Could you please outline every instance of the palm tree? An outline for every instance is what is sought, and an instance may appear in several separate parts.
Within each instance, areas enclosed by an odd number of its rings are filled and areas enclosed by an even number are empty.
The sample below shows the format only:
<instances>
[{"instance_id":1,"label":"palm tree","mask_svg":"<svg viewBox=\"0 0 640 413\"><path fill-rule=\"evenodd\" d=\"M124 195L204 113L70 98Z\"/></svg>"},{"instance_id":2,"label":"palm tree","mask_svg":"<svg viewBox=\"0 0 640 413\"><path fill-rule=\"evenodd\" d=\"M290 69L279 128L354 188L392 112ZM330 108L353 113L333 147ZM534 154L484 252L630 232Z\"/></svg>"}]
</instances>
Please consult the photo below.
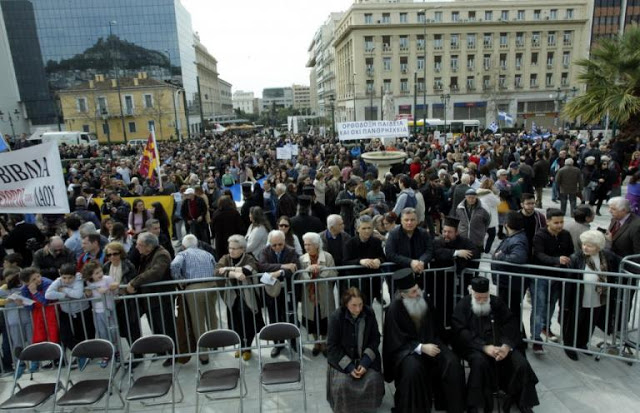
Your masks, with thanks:
<instances>
[{"instance_id":1,"label":"palm tree","mask_svg":"<svg viewBox=\"0 0 640 413\"><path fill-rule=\"evenodd\" d=\"M611 39L605 38L598 40L598 45L592 50L590 59L582 59L575 63L584 69L577 79L586 85L586 93L571 100L564 108L564 116L572 118L580 117L585 123L597 123L607 116L620 127L620 139L634 138L640 130L640 27L635 25L628 28L623 35Z\"/></svg>"}]
</instances>

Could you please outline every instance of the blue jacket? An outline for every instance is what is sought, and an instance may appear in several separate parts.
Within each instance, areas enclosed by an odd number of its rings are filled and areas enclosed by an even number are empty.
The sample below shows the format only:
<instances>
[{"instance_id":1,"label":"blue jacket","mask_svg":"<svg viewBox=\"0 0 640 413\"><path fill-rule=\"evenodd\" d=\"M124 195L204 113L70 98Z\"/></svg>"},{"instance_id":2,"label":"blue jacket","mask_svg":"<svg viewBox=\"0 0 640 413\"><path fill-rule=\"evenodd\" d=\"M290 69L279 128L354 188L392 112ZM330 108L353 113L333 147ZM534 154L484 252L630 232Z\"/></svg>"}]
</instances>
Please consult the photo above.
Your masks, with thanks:
<instances>
[{"instance_id":1,"label":"blue jacket","mask_svg":"<svg viewBox=\"0 0 640 413\"><path fill-rule=\"evenodd\" d=\"M529 243L524 229L509 236L503 240L495 251L492 257L495 262L491 264L492 276L494 284L500 287L507 288L512 280L512 288L522 289L522 284L520 278L500 274L501 272L518 273L525 273L521 265L527 264L530 250Z\"/></svg>"}]
</instances>

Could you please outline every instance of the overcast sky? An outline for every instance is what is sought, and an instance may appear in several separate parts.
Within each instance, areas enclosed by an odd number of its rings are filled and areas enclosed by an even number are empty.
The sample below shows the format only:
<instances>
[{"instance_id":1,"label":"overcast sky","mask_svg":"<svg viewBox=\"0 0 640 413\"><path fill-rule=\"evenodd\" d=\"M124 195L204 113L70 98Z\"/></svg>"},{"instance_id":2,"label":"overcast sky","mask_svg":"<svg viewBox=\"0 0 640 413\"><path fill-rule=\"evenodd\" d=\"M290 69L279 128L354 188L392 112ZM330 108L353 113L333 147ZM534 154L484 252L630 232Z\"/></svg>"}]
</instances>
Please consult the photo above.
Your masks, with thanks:
<instances>
[{"instance_id":1,"label":"overcast sky","mask_svg":"<svg viewBox=\"0 0 640 413\"><path fill-rule=\"evenodd\" d=\"M346 11L354 0L180 0L191 14L193 30L199 33L201 41L218 61L218 71L221 78L233 84L233 91L240 90L253 91L256 97L261 97L263 88L289 86L294 83L309 85L309 69L305 67L308 57L307 50L317 29L325 22L331 12Z\"/></svg>"}]
</instances>

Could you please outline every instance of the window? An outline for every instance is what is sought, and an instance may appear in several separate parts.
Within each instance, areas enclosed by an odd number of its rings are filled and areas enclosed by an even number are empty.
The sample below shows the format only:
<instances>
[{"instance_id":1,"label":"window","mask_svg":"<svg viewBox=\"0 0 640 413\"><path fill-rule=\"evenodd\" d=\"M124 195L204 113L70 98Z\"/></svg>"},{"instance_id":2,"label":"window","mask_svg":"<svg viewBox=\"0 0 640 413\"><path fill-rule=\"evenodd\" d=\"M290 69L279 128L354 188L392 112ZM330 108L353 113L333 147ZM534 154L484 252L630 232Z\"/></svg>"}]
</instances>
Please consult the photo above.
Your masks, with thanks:
<instances>
[{"instance_id":1,"label":"window","mask_svg":"<svg viewBox=\"0 0 640 413\"><path fill-rule=\"evenodd\" d=\"M383 60L383 70L388 71L392 70L391 69L391 58L389 57L384 57Z\"/></svg>"},{"instance_id":2,"label":"window","mask_svg":"<svg viewBox=\"0 0 640 413\"><path fill-rule=\"evenodd\" d=\"M500 47L502 48L506 48L508 45L508 37L507 33L500 33Z\"/></svg>"},{"instance_id":3,"label":"window","mask_svg":"<svg viewBox=\"0 0 640 413\"><path fill-rule=\"evenodd\" d=\"M133 96L129 95L125 95L124 98L124 110L126 115L133 115L134 113Z\"/></svg>"},{"instance_id":4,"label":"window","mask_svg":"<svg viewBox=\"0 0 640 413\"><path fill-rule=\"evenodd\" d=\"M391 90L391 80L389 79L384 79L383 82L383 88L385 92L390 92Z\"/></svg>"},{"instance_id":5,"label":"window","mask_svg":"<svg viewBox=\"0 0 640 413\"><path fill-rule=\"evenodd\" d=\"M538 10L534 10L533 17L534 20L540 20L541 16L541 10L537 9Z\"/></svg>"},{"instance_id":6,"label":"window","mask_svg":"<svg viewBox=\"0 0 640 413\"><path fill-rule=\"evenodd\" d=\"M468 55L467 58L467 68L470 70L474 70L475 66L475 56L473 55Z\"/></svg>"},{"instance_id":7,"label":"window","mask_svg":"<svg viewBox=\"0 0 640 413\"><path fill-rule=\"evenodd\" d=\"M574 9L567 9L566 11L565 18L568 19L572 19L574 16Z\"/></svg>"},{"instance_id":8,"label":"window","mask_svg":"<svg viewBox=\"0 0 640 413\"><path fill-rule=\"evenodd\" d=\"M514 80L514 84L515 88L521 88L522 86L522 76L518 74L516 74Z\"/></svg>"},{"instance_id":9,"label":"window","mask_svg":"<svg viewBox=\"0 0 640 413\"><path fill-rule=\"evenodd\" d=\"M409 84L408 79L404 78L400 80L400 89L401 93L408 93L409 91Z\"/></svg>"},{"instance_id":10,"label":"window","mask_svg":"<svg viewBox=\"0 0 640 413\"><path fill-rule=\"evenodd\" d=\"M459 89L458 80L458 78L456 77L451 77L450 80L450 88L455 91Z\"/></svg>"},{"instance_id":11,"label":"window","mask_svg":"<svg viewBox=\"0 0 640 413\"><path fill-rule=\"evenodd\" d=\"M549 15L549 19L552 20L557 20L557 9L551 9Z\"/></svg>"},{"instance_id":12,"label":"window","mask_svg":"<svg viewBox=\"0 0 640 413\"><path fill-rule=\"evenodd\" d=\"M554 53L552 52L548 52L547 55L547 68L552 68L554 63Z\"/></svg>"},{"instance_id":13,"label":"window","mask_svg":"<svg viewBox=\"0 0 640 413\"><path fill-rule=\"evenodd\" d=\"M491 21L493 17L493 12L491 11L485 11L484 16L484 20L487 21Z\"/></svg>"},{"instance_id":14,"label":"window","mask_svg":"<svg viewBox=\"0 0 640 413\"><path fill-rule=\"evenodd\" d=\"M459 12L457 11L453 11L451 14L451 21L454 22L458 22L459 20Z\"/></svg>"},{"instance_id":15,"label":"window","mask_svg":"<svg viewBox=\"0 0 640 413\"><path fill-rule=\"evenodd\" d=\"M553 85L553 74L551 73L546 73L545 80L545 86L548 87L552 87Z\"/></svg>"},{"instance_id":16,"label":"window","mask_svg":"<svg viewBox=\"0 0 640 413\"><path fill-rule=\"evenodd\" d=\"M475 21L476 19L476 12L474 11L469 11L468 14L468 20L471 21Z\"/></svg>"},{"instance_id":17,"label":"window","mask_svg":"<svg viewBox=\"0 0 640 413\"><path fill-rule=\"evenodd\" d=\"M555 46L556 44L556 33L555 31L551 31L549 32L548 33L548 46Z\"/></svg>"},{"instance_id":18,"label":"window","mask_svg":"<svg viewBox=\"0 0 640 413\"><path fill-rule=\"evenodd\" d=\"M483 90L489 90L491 85L491 79L489 75L485 75L484 77L483 75Z\"/></svg>"},{"instance_id":19,"label":"window","mask_svg":"<svg viewBox=\"0 0 640 413\"><path fill-rule=\"evenodd\" d=\"M475 49L476 45L476 34L474 33L472 34L467 34L467 48L471 49Z\"/></svg>"},{"instance_id":20,"label":"window","mask_svg":"<svg viewBox=\"0 0 640 413\"><path fill-rule=\"evenodd\" d=\"M130 134L131 133L135 133L136 131L136 123L134 122L129 122L128 125Z\"/></svg>"},{"instance_id":21,"label":"window","mask_svg":"<svg viewBox=\"0 0 640 413\"><path fill-rule=\"evenodd\" d=\"M563 45L567 46L571 46L572 42L572 31L564 31L563 34Z\"/></svg>"},{"instance_id":22,"label":"window","mask_svg":"<svg viewBox=\"0 0 640 413\"><path fill-rule=\"evenodd\" d=\"M501 89L505 89L506 87L506 75L499 75L499 88Z\"/></svg>"},{"instance_id":23,"label":"window","mask_svg":"<svg viewBox=\"0 0 640 413\"><path fill-rule=\"evenodd\" d=\"M417 59L416 66L418 70L424 70L425 66L425 61L423 57L418 57Z\"/></svg>"},{"instance_id":24,"label":"window","mask_svg":"<svg viewBox=\"0 0 640 413\"><path fill-rule=\"evenodd\" d=\"M489 54L485 54L483 57L483 68L486 70L491 68L491 55Z\"/></svg>"},{"instance_id":25,"label":"window","mask_svg":"<svg viewBox=\"0 0 640 413\"><path fill-rule=\"evenodd\" d=\"M501 13L501 20L504 21L508 21L509 17L509 11L507 10L502 10Z\"/></svg>"},{"instance_id":26,"label":"window","mask_svg":"<svg viewBox=\"0 0 640 413\"><path fill-rule=\"evenodd\" d=\"M516 47L523 47L524 45L524 33L522 32L517 32L516 35Z\"/></svg>"},{"instance_id":27,"label":"window","mask_svg":"<svg viewBox=\"0 0 640 413\"><path fill-rule=\"evenodd\" d=\"M451 36L450 40L451 40L450 44L452 49L458 49L459 47L459 34L451 34Z\"/></svg>"},{"instance_id":28,"label":"window","mask_svg":"<svg viewBox=\"0 0 640 413\"><path fill-rule=\"evenodd\" d=\"M155 130L155 121L153 120L149 120L148 123L148 128L151 132L151 130Z\"/></svg>"},{"instance_id":29,"label":"window","mask_svg":"<svg viewBox=\"0 0 640 413\"><path fill-rule=\"evenodd\" d=\"M408 71L408 58L406 57L401 57L400 60L400 68L402 73L407 73Z\"/></svg>"},{"instance_id":30,"label":"window","mask_svg":"<svg viewBox=\"0 0 640 413\"><path fill-rule=\"evenodd\" d=\"M438 34L434 35L434 49L438 50L442 49L443 45L442 36L443 35Z\"/></svg>"},{"instance_id":31,"label":"window","mask_svg":"<svg viewBox=\"0 0 640 413\"><path fill-rule=\"evenodd\" d=\"M523 53L516 53L515 64L515 68L518 70L520 70L522 66Z\"/></svg>"},{"instance_id":32,"label":"window","mask_svg":"<svg viewBox=\"0 0 640 413\"><path fill-rule=\"evenodd\" d=\"M517 20L521 21L525 20L525 10L518 10L517 13Z\"/></svg>"},{"instance_id":33,"label":"window","mask_svg":"<svg viewBox=\"0 0 640 413\"><path fill-rule=\"evenodd\" d=\"M145 108L153 108L153 98L151 94L145 94L144 96Z\"/></svg>"},{"instance_id":34,"label":"window","mask_svg":"<svg viewBox=\"0 0 640 413\"><path fill-rule=\"evenodd\" d=\"M458 56L456 55L452 55L450 59L451 67L452 71L457 71L458 67Z\"/></svg>"},{"instance_id":35,"label":"window","mask_svg":"<svg viewBox=\"0 0 640 413\"><path fill-rule=\"evenodd\" d=\"M434 59L434 71L436 72L440 72L442 64L442 57L440 56L435 56Z\"/></svg>"},{"instance_id":36,"label":"window","mask_svg":"<svg viewBox=\"0 0 640 413\"><path fill-rule=\"evenodd\" d=\"M374 81L372 80L367 80L366 83L367 93L369 94L374 91Z\"/></svg>"},{"instance_id":37,"label":"window","mask_svg":"<svg viewBox=\"0 0 640 413\"><path fill-rule=\"evenodd\" d=\"M373 75L374 71L374 59L372 58L366 58L365 61L367 75Z\"/></svg>"},{"instance_id":38,"label":"window","mask_svg":"<svg viewBox=\"0 0 640 413\"><path fill-rule=\"evenodd\" d=\"M561 72L561 86L568 86L568 74L567 72L563 72L562 74Z\"/></svg>"},{"instance_id":39,"label":"window","mask_svg":"<svg viewBox=\"0 0 640 413\"><path fill-rule=\"evenodd\" d=\"M422 92L424 90L425 86L424 78L419 78L418 77L417 82L418 91Z\"/></svg>"},{"instance_id":40,"label":"window","mask_svg":"<svg viewBox=\"0 0 640 413\"><path fill-rule=\"evenodd\" d=\"M364 40L365 46L365 52L372 52L374 49L374 43L373 36L365 36Z\"/></svg>"},{"instance_id":41,"label":"window","mask_svg":"<svg viewBox=\"0 0 640 413\"><path fill-rule=\"evenodd\" d=\"M387 24L391 23L390 22L390 13L382 13L382 23Z\"/></svg>"},{"instance_id":42,"label":"window","mask_svg":"<svg viewBox=\"0 0 640 413\"><path fill-rule=\"evenodd\" d=\"M401 13L400 12L399 19L400 23L407 23L408 21L408 14L405 12Z\"/></svg>"},{"instance_id":43,"label":"window","mask_svg":"<svg viewBox=\"0 0 640 413\"><path fill-rule=\"evenodd\" d=\"M474 76L468 76L466 82L468 91L469 90L475 90L475 80Z\"/></svg>"},{"instance_id":44,"label":"window","mask_svg":"<svg viewBox=\"0 0 640 413\"><path fill-rule=\"evenodd\" d=\"M98 106L99 112L101 115L105 115L108 114L108 110L106 97L98 97Z\"/></svg>"},{"instance_id":45,"label":"window","mask_svg":"<svg viewBox=\"0 0 640 413\"><path fill-rule=\"evenodd\" d=\"M535 88L538 87L537 74L531 74L530 77L530 86L531 88Z\"/></svg>"},{"instance_id":46,"label":"window","mask_svg":"<svg viewBox=\"0 0 640 413\"><path fill-rule=\"evenodd\" d=\"M570 64L570 52L568 51L564 51L563 54L562 61L563 67L568 68Z\"/></svg>"},{"instance_id":47,"label":"window","mask_svg":"<svg viewBox=\"0 0 640 413\"><path fill-rule=\"evenodd\" d=\"M425 12L418 12L417 14L417 18L419 23L424 23L426 19L425 14Z\"/></svg>"},{"instance_id":48,"label":"window","mask_svg":"<svg viewBox=\"0 0 640 413\"><path fill-rule=\"evenodd\" d=\"M532 66L536 66L538 62L538 53L536 52L532 52L531 55L531 64Z\"/></svg>"},{"instance_id":49,"label":"window","mask_svg":"<svg viewBox=\"0 0 640 413\"><path fill-rule=\"evenodd\" d=\"M107 122L104 122L102 125L103 130L103 134L109 135L110 134L110 130L109 125Z\"/></svg>"},{"instance_id":50,"label":"window","mask_svg":"<svg viewBox=\"0 0 640 413\"><path fill-rule=\"evenodd\" d=\"M499 58L500 60L500 66L501 70L506 70L507 68L507 54L500 54Z\"/></svg>"},{"instance_id":51,"label":"window","mask_svg":"<svg viewBox=\"0 0 640 413\"><path fill-rule=\"evenodd\" d=\"M87 124L83 124L83 127L82 125L83 132L89 133L90 131L90 126Z\"/></svg>"},{"instance_id":52,"label":"window","mask_svg":"<svg viewBox=\"0 0 640 413\"><path fill-rule=\"evenodd\" d=\"M373 19L372 14L368 13L366 13L365 12L364 17L365 24L371 24L373 23Z\"/></svg>"},{"instance_id":53,"label":"window","mask_svg":"<svg viewBox=\"0 0 640 413\"><path fill-rule=\"evenodd\" d=\"M437 90L442 90L442 79L441 77L437 77L435 78L434 79L434 89Z\"/></svg>"},{"instance_id":54,"label":"window","mask_svg":"<svg viewBox=\"0 0 640 413\"><path fill-rule=\"evenodd\" d=\"M409 42L408 37L407 35L402 35L400 36L399 37L399 45L401 50L407 50L409 46Z\"/></svg>"},{"instance_id":55,"label":"window","mask_svg":"<svg viewBox=\"0 0 640 413\"><path fill-rule=\"evenodd\" d=\"M490 33L484 33L483 40L483 44L485 48L493 47L492 46L492 34Z\"/></svg>"},{"instance_id":56,"label":"window","mask_svg":"<svg viewBox=\"0 0 640 413\"><path fill-rule=\"evenodd\" d=\"M77 101L77 108L78 112L85 113L87 112L87 103L86 98L78 98Z\"/></svg>"},{"instance_id":57,"label":"window","mask_svg":"<svg viewBox=\"0 0 640 413\"><path fill-rule=\"evenodd\" d=\"M532 46L537 47L541 46L540 45L540 36L541 38L540 32L533 32L532 35Z\"/></svg>"},{"instance_id":58,"label":"window","mask_svg":"<svg viewBox=\"0 0 640 413\"><path fill-rule=\"evenodd\" d=\"M436 11L434 14L434 21L437 22L442 22L442 19L443 15L442 11Z\"/></svg>"},{"instance_id":59,"label":"window","mask_svg":"<svg viewBox=\"0 0 640 413\"><path fill-rule=\"evenodd\" d=\"M383 51L391 51L391 36L387 36L382 36Z\"/></svg>"},{"instance_id":60,"label":"window","mask_svg":"<svg viewBox=\"0 0 640 413\"><path fill-rule=\"evenodd\" d=\"M419 50L420 50L424 49L425 45L425 42L424 35L418 35L416 39L416 43Z\"/></svg>"}]
</instances>

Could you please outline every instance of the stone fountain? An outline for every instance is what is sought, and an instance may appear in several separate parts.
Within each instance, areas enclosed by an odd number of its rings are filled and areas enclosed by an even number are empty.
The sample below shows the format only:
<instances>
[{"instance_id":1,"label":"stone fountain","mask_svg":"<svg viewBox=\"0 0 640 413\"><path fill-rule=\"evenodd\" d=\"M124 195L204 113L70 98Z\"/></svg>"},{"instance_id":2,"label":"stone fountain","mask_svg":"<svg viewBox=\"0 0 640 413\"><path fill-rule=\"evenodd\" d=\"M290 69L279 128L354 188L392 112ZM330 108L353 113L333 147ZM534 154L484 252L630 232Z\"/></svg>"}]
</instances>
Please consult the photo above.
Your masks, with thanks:
<instances>
[{"instance_id":1,"label":"stone fountain","mask_svg":"<svg viewBox=\"0 0 640 413\"><path fill-rule=\"evenodd\" d=\"M366 152L361 155L365 161L376 165L378 172L378 180L383 181L387 172L389 172L392 165L404 162L407 156L406 152L396 151L375 151L373 152ZM384 97L383 114L383 120L395 120L395 108L394 99L391 93L388 91ZM391 142L383 142L387 144Z\"/></svg>"}]
</instances>

